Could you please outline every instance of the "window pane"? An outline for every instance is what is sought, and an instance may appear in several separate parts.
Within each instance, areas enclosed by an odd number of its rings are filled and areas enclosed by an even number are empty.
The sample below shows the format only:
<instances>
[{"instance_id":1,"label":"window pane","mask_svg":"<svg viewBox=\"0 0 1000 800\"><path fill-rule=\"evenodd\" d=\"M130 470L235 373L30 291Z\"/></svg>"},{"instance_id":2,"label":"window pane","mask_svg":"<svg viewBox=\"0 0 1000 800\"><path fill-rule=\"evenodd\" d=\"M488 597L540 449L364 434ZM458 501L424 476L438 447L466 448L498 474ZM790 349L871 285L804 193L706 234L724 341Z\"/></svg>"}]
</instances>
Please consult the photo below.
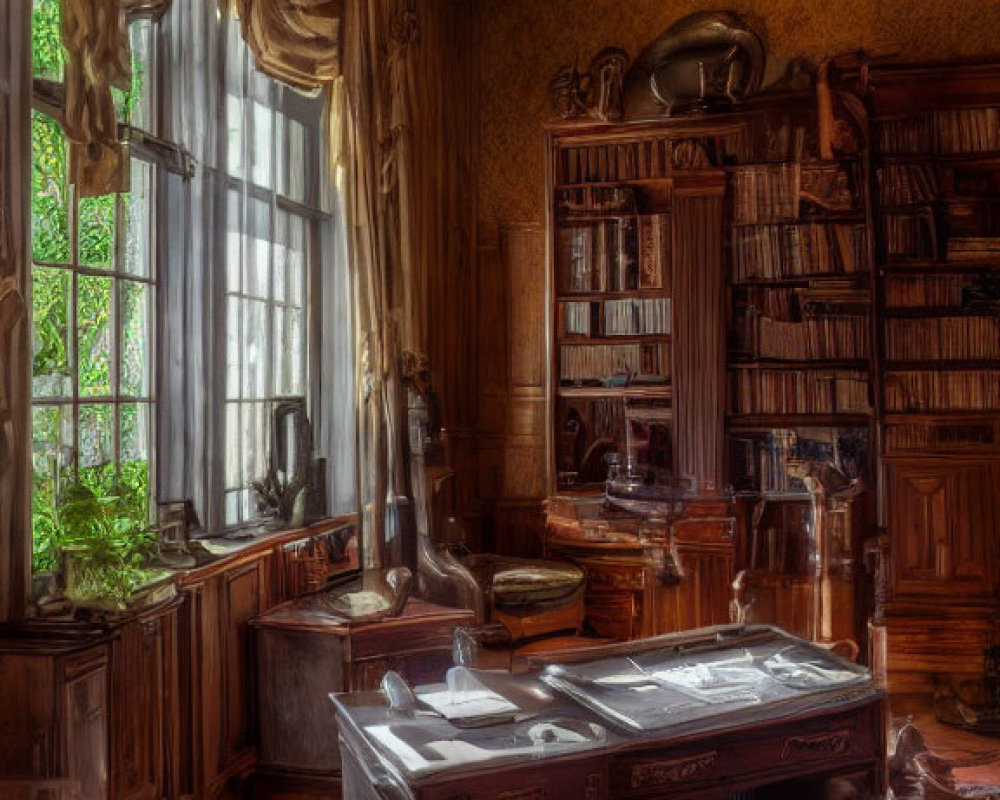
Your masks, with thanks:
<instances>
[{"instance_id":1,"label":"window pane","mask_svg":"<svg viewBox=\"0 0 1000 800\"><path fill-rule=\"evenodd\" d=\"M83 396L109 396L111 392L111 353L112 341L111 318L113 281L110 277L78 275L78 301L77 318L78 322L79 372L78 377L79 393Z\"/></svg>"},{"instance_id":2,"label":"window pane","mask_svg":"<svg viewBox=\"0 0 1000 800\"><path fill-rule=\"evenodd\" d=\"M289 275L288 274L289 286L287 302L300 307L304 307L306 250L306 227L301 217L291 216L289 222L289 248L287 256Z\"/></svg>"},{"instance_id":3,"label":"window pane","mask_svg":"<svg viewBox=\"0 0 1000 800\"><path fill-rule=\"evenodd\" d=\"M238 524L241 520L240 510L241 496L241 492L238 490L227 492L225 496L225 515L224 524L229 526Z\"/></svg>"},{"instance_id":4,"label":"window pane","mask_svg":"<svg viewBox=\"0 0 1000 800\"><path fill-rule=\"evenodd\" d=\"M286 317L286 332L285 349L289 363L285 393L289 395L305 395L304 380L305 344L305 319L304 312L298 309L287 309L285 313Z\"/></svg>"},{"instance_id":5,"label":"window pane","mask_svg":"<svg viewBox=\"0 0 1000 800\"><path fill-rule=\"evenodd\" d=\"M32 496L32 521L34 550L33 563L36 571L48 571L56 568L58 559L58 526L57 507L62 485L71 478L74 444L72 406L67 405L53 406L34 406L32 410L32 457L33 473Z\"/></svg>"},{"instance_id":6,"label":"window pane","mask_svg":"<svg viewBox=\"0 0 1000 800\"><path fill-rule=\"evenodd\" d=\"M81 405L79 415L79 465L82 470L104 467L114 463L113 442L113 406L109 404Z\"/></svg>"},{"instance_id":7,"label":"window pane","mask_svg":"<svg viewBox=\"0 0 1000 800\"><path fill-rule=\"evenodd\" d=\"M227 301L226 335L227 347L227 364L226 395L227 399L239 399L241 392L240 371L242 363L241 343L242 339L242 326L241 322L243 303L238 297L228 296Z\"/></svg>"},{"instance_id":8,"label":"window pane","mask_svg":"<svg viewBox=\"0 0 1000 800\"><path fill-rule=\"evenodd\" d=\"M120 394L129 397L150 397L150 337L152 310L151 302L152 292L147 284L122 279L120 283L121 299L122 339L121 354Z\"/></svg>"},{"instance_id":9,"label":"window pane","mask_svg":"<svg viewBox=\"0 0 1000 800\"><path fill-rule=\"evenodd\" d=\"M112 267L114 260L115 224L115 195L106 195L99 197L80 198L78 209L78 243L80 263L84 265L106 267Z\"/></svg>"},{"instance_id":10,"label":"window pane","mask_svg":"<svg viewBox=\"0 0 1000 800\"><path fill-rule=\"evenodd\" d=\"M244 226L241 199L237 192L230 190L227 197L227 221L228 229L226 242L227 290L233 292L241 291L241 279L243 259L243 245L244 237L241 232Z\"/></svg>"},{"instance_id":11,"label":"window pane","mask_svg":"<svg viewBox=\"0 0 1000 800\"><path fill-rule=\"evenodd\" d=\"M31 202L33 258L37 261L65 263L71 260L69 228L69 190L66 178L66 141L58 124L52 119L36 111L31 111L32 137L32 191Z\"/></svg>"},{"instance_id":12,"label":"window pane","mask_svg":"<svg viewBox=\"0 0 1000 800\"><path fill-rule=\"evenodd\" d=\"M224 483L226 489L238 489L244 485L244 479L241 470L241 458L239 412L240 408L239 404L234 402L226 402L226 428L225 471Z\"/></svg>"},{"instance_id":13,"label":"window pane","mask_svg":"<svg viewBox=\"0 0 1000 800\"><path fill-rule=\"evenodd\" d=\"M132 70L131 85L128 102L129 110L128 121L135 127L149 131L153 131L152 107L151 58L152 26L149 19L139 18L129 26L130 41L132 58L131 64Z\"/></svg>"},{"instance_id":14,"label":"window pane","mask_svg":"<svg viewBox=\"0 0 1000 800\"><path fill-rule=\"evenodd\" d=\"M305 148L305 129L302 124L294 120L289 120L288 165L289 178L288 195L291 199L301 203L305 203L305 173L306 169Z\"/></svg>"},{"instance_id":15,"label":"window pane","mask_svg":"<svg viewBox=\"0 0 1000 800\"><path fill-rule=\"evenodd\" d=\"M227 149L227 170L230 175L240 178L244 177L245 128L244 117L244 103L237 97L231 94L226 95Z\"/></svg>"},{"instance_id":16,"label":"window pane","mask_svg":"<svg viewBox=\"0 0 1000 800\"><path fill-rule=\"evenodd\" d=\"M72 397L71 349L72 273L65 269L41 267L33 267L32 279L33 333L32 337L33 359L33 372L32 391L34 397Z\"/></svg>"},{"instance_id":17,"label":"window pane","mask_svg":"<svg viewBox=\"0 0 1000 800\"><path fill-rule=\"evenodd\" d=\"M122 511L126 517L145 523L150 519L151 487L150 477L152 442L152 427L151 406L147 403L128 403L119 406L119 421L120 441L118 491L123 505Z\"/></svg>"},{"instance_id":18,"label":"window pane","mask_svg":"<svg viewBox=\"0 0 1000 800\"><path fill-rule=\"evenodd\" d=\"M270 297L270 243L268 239L260 238L252 238L246 254L244 275L245 277L244 292L252 297L265 298Z\"/></svg>"},{"instance_id":19,"label":"window pane","mask_svg":"<svg viewBox=\"0 0 1000 800\"><path fill-rule=\"evenodd\" d=\"M241 447L243 452L242 463L243 480L241 484L242 489L247 487L250 481L262 479L267 474L266 456L268 451L269 429L265 403L255 402L241 404L241 424L242 432Z\"/></svg>"},{"instance_id":20,"label":"window pane","mask_svg":"<svg viewBox=\"0 0 1000 800\"><path fill-rule=\"evenodd\" d=\"M245 398L264 398L268 393L267 379L267 368L269 363L268 342L268 327L267 304L261 301L245 300L243 304L244 321L242 356L243 365L242 376L241 396Z\"/></svg>"},{"instance_id":21,"label":"window pane","mask_svg":"<svg viewBox=\"0 0 1000 800\"><path fill-rule=\"evenodd\" d=\"M272 113L270 108L255 100L252 104L253 108L253 129L254 133L252 181L260 186L270 188L272 184L272 150L274 146L274 138L272 128Z\"/></svg>"},{"instance_id":22,"label":"window pane","mask_svg":"<svg viewBox=\"0 0 1000 800\"><path fill-rule=\"evenodd\" d=\"M60 82L63 80L65 57L61 44L61 0L34 0L32 12L32 55L34 76Z\"/></svg>"},{"instance_id":23,"label":"window pane","mask_svg":"<svg viewBox=\"0 0 1000 800\"><path fill-rule=\"evenodd\" d=\"M128 462L145 462L149 460L151 439L150 403L122 403L119 407L120 422L119 426L120 434L120 449L119 458L122 465Z\"/></svg>"},{"instance_id":24,"label":"window pane","mask_svg":"<svg viewBox=\"0 0 1000 800\"><path fill-rule=\"evenodd\" d=\"M122 271L137 276L150 277L151 225L150 227L151 214L150 203L152 195L151 176L151 167L148 163L133 159L131 169L131 193L122 195L124 227L124 260Z\"/></svg>"},{"instance_id":25,"label":"window pane","mask_svg":"<svg viewBox=\"0 0 1000 800\"><path fill-rule=\"evenodd\" d=\"M285 302L287 295L288 272L287 255L288 227L288 214L278 209L275 216L275 233L272 251L273 277L272 297L278 302Z\"/></svg>"}]
</instances>

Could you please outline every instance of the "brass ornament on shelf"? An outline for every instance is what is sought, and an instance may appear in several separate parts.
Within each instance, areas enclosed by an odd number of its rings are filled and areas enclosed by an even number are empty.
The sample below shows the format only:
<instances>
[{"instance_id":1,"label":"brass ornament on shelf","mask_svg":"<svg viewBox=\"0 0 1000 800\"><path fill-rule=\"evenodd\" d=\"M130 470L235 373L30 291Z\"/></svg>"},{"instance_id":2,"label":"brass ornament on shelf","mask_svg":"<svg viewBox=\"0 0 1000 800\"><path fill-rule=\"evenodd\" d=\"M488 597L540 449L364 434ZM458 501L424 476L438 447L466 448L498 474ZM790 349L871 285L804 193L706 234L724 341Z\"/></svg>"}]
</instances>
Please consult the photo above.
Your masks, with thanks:
<instances>
[{"instance_id":1,"label":"brass ornament on shelf","mask_svg":"<svg viewBox=\"0 0 1000 800\"><path fill-rule=\"evenodd\" d=\"M623 114L623 92L625 71L629 61L628 53L623 49L616 47L609 47L600 51L592 60L586 72L580 72L576 64L561 67L551 81L549 87L552 108L558 118L565 119L587 116L604 121L619 120Z\"/></svg>"},{"instance_id":2,"label":"brass ornament on shelf","mask_svg":"<svg viewBox=\"0 0 1000 800\"><path fill-rule=\"evenodd\" d=\"M708 110L729 106L735 101L746 99L759 90L764 72L766 53L763 37L741 16L729 11L696 12L677 21L642 51L625 77L625 111L629 117L669 115L679 110Z\"/></svg>"}]
</instances>

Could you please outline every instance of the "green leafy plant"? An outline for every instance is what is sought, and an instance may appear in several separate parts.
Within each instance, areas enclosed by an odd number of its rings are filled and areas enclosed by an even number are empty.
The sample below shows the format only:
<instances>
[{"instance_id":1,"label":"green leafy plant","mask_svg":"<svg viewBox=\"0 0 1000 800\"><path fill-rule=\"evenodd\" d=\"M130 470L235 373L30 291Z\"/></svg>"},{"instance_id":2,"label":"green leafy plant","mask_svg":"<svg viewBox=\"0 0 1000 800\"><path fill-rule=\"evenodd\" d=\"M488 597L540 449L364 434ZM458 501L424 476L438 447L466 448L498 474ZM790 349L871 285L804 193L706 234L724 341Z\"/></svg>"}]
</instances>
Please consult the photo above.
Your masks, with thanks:
<instances>
[{"instance_id":1,"label":"green leafy plant","mask_svg":"<svg viewBox=\"0 0 1000 800\"><path fill-rule=\"evenodd\" d=\"M71 599L82 605L119 609L125 608L136 589L149 579L154 572L146 567L155 551L156 534L146 525L142 525L129 510L137 502L126 487L116 486L113 492L105 493L76 480L66 486L56 511L59 547L69 555L67 591Z\"/></svg>"}]
</instances>

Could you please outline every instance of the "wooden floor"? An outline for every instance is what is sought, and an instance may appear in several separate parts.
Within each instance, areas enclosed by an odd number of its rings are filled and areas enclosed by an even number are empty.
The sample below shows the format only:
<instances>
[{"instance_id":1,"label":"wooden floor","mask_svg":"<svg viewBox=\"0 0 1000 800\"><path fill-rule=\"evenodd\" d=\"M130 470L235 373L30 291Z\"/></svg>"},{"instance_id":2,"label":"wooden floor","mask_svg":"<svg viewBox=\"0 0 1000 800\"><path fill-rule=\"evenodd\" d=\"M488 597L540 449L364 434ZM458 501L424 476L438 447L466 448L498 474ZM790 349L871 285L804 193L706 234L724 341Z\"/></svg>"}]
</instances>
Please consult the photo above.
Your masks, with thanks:
<instances>
[{"instance_id":1,"label":"wooden floor","mask_svg":"<svg viewBox=\"0 0 1000 800\"><path fill-rule=\"evenodd\" d=\"M967 764L973 761L977 766L961 767L954 770L955 777L964 783L988 786L1000 786L1000 739L976 735L938 722L928 701L923 698L892 698L891 707L895 729L910 719L921 733L929 749L937 755L953 764Z\"/></svg>"}]
</instances>

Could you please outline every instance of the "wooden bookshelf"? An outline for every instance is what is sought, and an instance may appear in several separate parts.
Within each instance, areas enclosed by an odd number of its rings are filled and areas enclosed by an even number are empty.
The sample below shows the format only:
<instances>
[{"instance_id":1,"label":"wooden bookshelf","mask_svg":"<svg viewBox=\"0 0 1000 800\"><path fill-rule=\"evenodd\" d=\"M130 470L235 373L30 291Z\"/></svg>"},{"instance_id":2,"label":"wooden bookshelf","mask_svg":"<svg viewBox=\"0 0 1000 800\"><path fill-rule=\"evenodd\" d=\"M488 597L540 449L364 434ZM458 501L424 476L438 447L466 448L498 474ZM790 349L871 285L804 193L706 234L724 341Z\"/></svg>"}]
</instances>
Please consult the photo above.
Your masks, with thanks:
<instances>
[{"instance_id":1,"label":"wooden bookshelf","mask_svg":"<svg viewBox=\"0 0 1000 800\"><path fill-rule=\"evenodd\" d=\"M929 690L931 671L961 676L979 671L1000 607L996 591L1000 474L1000 332L994 286L1000 286L1000 67L879 68L871 75L872 191L876 239L880 382L880 470L884 488L878 516L888 540L884 613L889 634L890 690ZM957 618L971 623L943 646Z\"/></svg>"}]
</instances>

